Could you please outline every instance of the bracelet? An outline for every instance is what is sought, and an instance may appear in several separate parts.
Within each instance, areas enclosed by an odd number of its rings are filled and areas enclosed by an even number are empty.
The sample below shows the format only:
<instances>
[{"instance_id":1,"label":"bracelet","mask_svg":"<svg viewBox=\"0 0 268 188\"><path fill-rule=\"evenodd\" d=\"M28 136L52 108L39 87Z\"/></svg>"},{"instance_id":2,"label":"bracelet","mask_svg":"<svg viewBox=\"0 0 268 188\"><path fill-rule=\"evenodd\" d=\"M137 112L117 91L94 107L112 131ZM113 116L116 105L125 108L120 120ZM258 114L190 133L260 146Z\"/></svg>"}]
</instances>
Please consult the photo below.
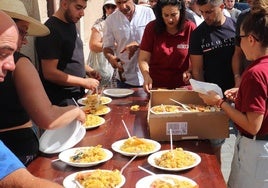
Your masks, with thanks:
<instances>
[{"instance_id":1,"label":"bracelet","mask_svg":"<svg viewBox=\"0 0 268 188\"><path fill-rule=\"evenodd\" d=\"M222 105L225 101L225 100L221 98L221 99L218 100L217 105L220 109Z\"/></svg>"},{"instance_id":2,"label":"bracelet","mask_svg":"<svg viewBox=\"0 0 268 188\"><path fill-rule=\"evenodd\" d=\"M234 78L240 77L240 74L234 74Z\"/></svg>"}]
</instances>

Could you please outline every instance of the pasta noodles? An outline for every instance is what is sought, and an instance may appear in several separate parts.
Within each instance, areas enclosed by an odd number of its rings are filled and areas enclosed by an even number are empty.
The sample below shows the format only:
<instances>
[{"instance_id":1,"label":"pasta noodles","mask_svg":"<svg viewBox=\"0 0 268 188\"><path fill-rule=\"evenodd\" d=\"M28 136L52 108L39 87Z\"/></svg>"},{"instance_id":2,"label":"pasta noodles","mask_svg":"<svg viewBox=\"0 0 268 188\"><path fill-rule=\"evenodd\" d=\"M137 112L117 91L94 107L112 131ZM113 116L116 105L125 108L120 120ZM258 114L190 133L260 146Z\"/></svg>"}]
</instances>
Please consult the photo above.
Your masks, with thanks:
<instances>
[{"instance_id":1,"label":"pasta noodles","mask_svg":"<svg viewBox=\"0 0 268 188\"><path fill-rule=\"evenodd\" d=\"M175 178L169 177L165 177L163 178L169 180L167 181L172 181L173 183L173 185L170 183L166 181L160 180L162 179L157 179L151 183L150 188L193 188L197 187L190 182L184 180L180 180Z\"/></svg>"},{"instance_id":2,"label":"pasta noodles","mask_svg":"<svg viewBox=\"0 0 268 188\"><path fill-rule=\"evenodd\" d=\"M85 126L88 127L98 125L102 123L103 123L103 119L98 116L89 114L86 116Z\"/></svg>"},{"instance_id":3,"label":"pasta noodles","mask_svg":"<svg viewBox=\"0 0 268 188\"><path fill-rule=\"evenodd\" d=\"M156 158L155 161L156 165L166 168L181 168L193 165L196 161L195 157L194 157L190 154L186 152L181 148L175 148L177 149L163 153L160 158Z\"/></svg>"},{"instance_id":4,"label":"pasta noodles","mask_svg":"<svg viewBox=\"0 0 268 188\"><path fill-rule=\"evenodd\" d=\"M96 145L98 146L87 148L89 149L77 150L75 153L75 155L71 156L70 159L71 162L80 163L85 163L94 162L102 160L106 157L106 154L104 150L103 150L101 145Z\"/></svg>"},{"instance_id":5,"label":"pasta noodles","mask_svg":"<svg viewBox=\"0 0 268 188\"><path fill-rule=\"evenodd\" d=\"M106 170L101 170L99 169L94 171L85 173L78 173L74 180L78 181L84 188L113 188L120 184L122 180L120 172L117 170L110 171Z\"/></svg>"},{"instance_id":6,"label":"pasta noodles","mask_svg":"<svg viewBox=\"0 0 268 188\"><path fill-rule=\"evenodd\" d=\"M155 149L155 145L154 144L149 142L144 139L133 136L133 137L127 139L124 143L120 148L120 150L131 153L144 152L149 152L154 150Z\"/></svg>"}]
</instances>

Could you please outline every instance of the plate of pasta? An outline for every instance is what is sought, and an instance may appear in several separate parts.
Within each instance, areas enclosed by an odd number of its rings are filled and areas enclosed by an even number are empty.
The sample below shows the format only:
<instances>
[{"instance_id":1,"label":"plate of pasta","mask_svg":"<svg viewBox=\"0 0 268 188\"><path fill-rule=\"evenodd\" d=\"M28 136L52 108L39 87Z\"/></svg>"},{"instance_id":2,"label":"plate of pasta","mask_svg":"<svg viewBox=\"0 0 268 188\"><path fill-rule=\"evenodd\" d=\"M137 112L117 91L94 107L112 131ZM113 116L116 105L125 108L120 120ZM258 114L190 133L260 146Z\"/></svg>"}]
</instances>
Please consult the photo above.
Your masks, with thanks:
<instances>
[{"instance_id":1,"label":"plate of pasta","mask_svg":"<svg viewBox=\"0 0 268 188\"><path fill-rule=\"evenodd\" d=\"M63 181L63 186L66 188L78 188L77 183L81 187L101 187L98 185L102 185L102 187L116 188L120 188L124 185L126 180L124 176L121 174L119 170L107 170L98 169L94 170L87 170L74 173L66 177Z\"/></svg>"},{"instance_id":2,"label":"plate of pasta","mask_svg":"<svg viewBox=\"0 0 268 188\"><path fill-rule=\"evenodd\" d=\"M170 187L189 188L197 188L199 187L197 183L191 179L183 176L178 175L166 174L155 174L157 175L153 175L147 176L139 180L136 184L136 188L151 188Z\"/></svg>"},{"instance_id":3,"label":"plate of pasta","mask_svg":"<svg viewBox=\"0 0 268 188\"><path fill-rule=\"evenodd\" d=\"M91 104L93 100L89 97L83 97L85 98L81 98L76 101L81 105L86 105ZM108 104L112 102L112 99L110 97L102 96L100 98L100 103L103 105Z\"/></svg>"},{"instance_id":4,"label":"plate of pasta","mask_svg":"<svg viewBox=\"0 0 268 188\"><path fill-rule=\"evenodd\" d=\"M87 114L90 114L100 116L108 114L111 110L108 106L104 105L100 105L97 107L96 108L92 106L87 106L87 105L80 108Z\"/></svg>"},{"instance_id":5,"label":"plate of pasta","mask_svg":"<svg viewBox=\"0 0 268 188\"><path fill-rule=\"evenodd\" d=\"M82 125L87 129L92 129L98 127L103 124L105 123L105 119L101 117L95 115L89 114L87 114L86 117L85 123Z\"/></svg>"},{"instance_id":6,"label":"plate of pasta","mask_svg":"<svg viewBox=\"0 0 268 188\"><path fill-rule=\"evenodd\" d=\"M78 167L87 167L94 166L107 161L111 159L113 157L113 153L107 149L102 148L101 144L96 146L88 147L78 147L69 149L64 151L59 154L59 159L64 162L71 166Z\"/></svg>"},{"instance_id":7,"label":"plate of pasta","mask_svg":"<svg viewBox=\"0 0 268 188\"><path fill-rule=\"evenodd\" d=\"M120 140L113 143L111 147L112 147L113 150L123 155L128 156L133 156L137 154L138 152L138 156L145 156L158 151L161 149L161 144L153 140L143 138L139 138L134 136L127 139Z\"/></svg>"},{"instance_id":8,"label":"plate of pasta","mask_svg":"<svg viewBox=\"0 0 268 188\"><path fill-rule=\"evenodd\" d=\"M162 170L173 171L180 171L192 168L198 165L201 161L201 157L197 154L193 152L183 150L182 148L176 148L171 151L172 150L165 150L159 151L150 155L147 160L150 165L154 167Z\"/></svg>"}]
</instances>

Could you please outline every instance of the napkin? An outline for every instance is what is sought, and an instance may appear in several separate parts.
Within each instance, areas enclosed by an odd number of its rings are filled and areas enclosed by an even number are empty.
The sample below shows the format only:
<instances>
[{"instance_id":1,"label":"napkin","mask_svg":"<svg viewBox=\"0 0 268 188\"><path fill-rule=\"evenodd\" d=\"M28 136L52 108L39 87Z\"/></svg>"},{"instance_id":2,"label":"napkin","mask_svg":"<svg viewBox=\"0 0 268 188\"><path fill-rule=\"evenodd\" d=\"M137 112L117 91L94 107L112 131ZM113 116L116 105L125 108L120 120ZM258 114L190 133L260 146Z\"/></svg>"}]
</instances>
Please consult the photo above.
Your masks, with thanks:
<instances>
[{"instance_id":1,"label":"napkin","mask_svg":"<svg viewBox=\"0 0 268 188\"><path fill-rule=\"evenodd\" d=\"M219 94L221 97L222 99L223 97L223 93L221 89L217 84L205 82L199 81L192 79L190 79L190 83L192 87L193 90L200 93L205 94L207 94L207 92L212 90Z\"/></svg>"}]
</instances>

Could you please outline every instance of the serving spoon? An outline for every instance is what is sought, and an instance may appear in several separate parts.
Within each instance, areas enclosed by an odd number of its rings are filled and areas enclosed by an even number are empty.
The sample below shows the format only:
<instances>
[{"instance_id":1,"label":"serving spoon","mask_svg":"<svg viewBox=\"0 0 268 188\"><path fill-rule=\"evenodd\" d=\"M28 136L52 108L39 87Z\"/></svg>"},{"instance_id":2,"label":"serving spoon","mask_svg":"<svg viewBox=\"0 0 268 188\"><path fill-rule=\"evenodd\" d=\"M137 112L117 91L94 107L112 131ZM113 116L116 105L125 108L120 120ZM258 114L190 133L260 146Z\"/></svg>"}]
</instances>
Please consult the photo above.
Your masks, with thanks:
<instances>
[{"instance_id":1,"label":"serving spoon","mask_svg":"<svg viewBox=\"0 0 268 188\"><path fill-rule=\"evenodd\" d=\"M178 101L171 98L169 98L170 100L180 105L184 110L189 111L191 111L189 109L190 107L189 106L182 103Z\"/></svg>"}]
</instances>

